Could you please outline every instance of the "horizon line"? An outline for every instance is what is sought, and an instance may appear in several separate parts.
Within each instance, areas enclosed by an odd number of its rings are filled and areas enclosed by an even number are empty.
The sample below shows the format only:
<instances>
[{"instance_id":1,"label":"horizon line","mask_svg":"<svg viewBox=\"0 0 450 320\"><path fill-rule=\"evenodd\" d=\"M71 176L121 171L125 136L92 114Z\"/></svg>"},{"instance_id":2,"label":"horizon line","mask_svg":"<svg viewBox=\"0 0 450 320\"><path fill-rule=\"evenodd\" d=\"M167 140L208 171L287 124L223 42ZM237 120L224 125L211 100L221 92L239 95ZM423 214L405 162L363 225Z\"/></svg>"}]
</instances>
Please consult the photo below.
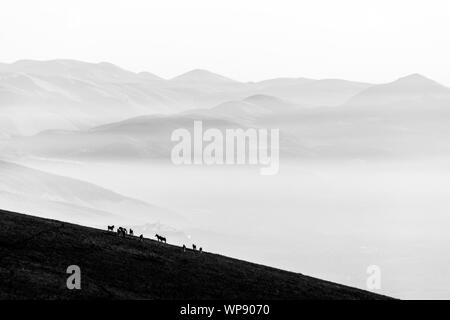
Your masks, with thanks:
<instances>
[{"instance_id":1,"label":"horizon line","mask_svg":"<svg viewBox=\"0 0 450 320\"><path fill-rule=\"evenodd\" d=\"M446 87L450 87L421 73L415 72L411 72L401 76L399 76L392 80L385 82L373 82L335 77L314 78L301 76L282 76L267 78L256 80L242 81L204 68L194 68L178 74L172 77L164 77L147 70L136 71L123 67L119 64L118 64L103 60L99 61L90 61L77 59L67 58L39 59L32 59L24 58L22 59L18 59L11 62L0 62L0 65L12 65L21 62L60 62L64 61L69 62L76 62L95 65L107 64L128 72L138 75L144 73L148 73L165 81L172 81L179 77L195 71L200 71L222 77L237 83L248 84L280 79L286 79L299 80L301 79L315 81L336 80L361 83L364 84L377 85L390 83L400 79L412 76L420 76L435 82Z\"/></svg>"}]
</instances>

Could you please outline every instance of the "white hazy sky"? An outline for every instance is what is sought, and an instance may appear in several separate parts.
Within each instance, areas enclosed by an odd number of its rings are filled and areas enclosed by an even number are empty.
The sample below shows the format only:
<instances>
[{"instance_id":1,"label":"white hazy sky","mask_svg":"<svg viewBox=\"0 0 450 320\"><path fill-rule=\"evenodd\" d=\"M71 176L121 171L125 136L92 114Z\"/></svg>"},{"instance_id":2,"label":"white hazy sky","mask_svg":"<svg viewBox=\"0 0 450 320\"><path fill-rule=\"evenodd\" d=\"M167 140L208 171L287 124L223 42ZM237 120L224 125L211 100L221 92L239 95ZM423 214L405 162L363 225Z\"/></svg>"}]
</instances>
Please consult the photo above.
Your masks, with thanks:
<instances>
[{"instance_id":1,"label":"white hazy sky","mask_svg":"<svg viewBox=\"0 0 450 320\"><path fill-rule=\"evenodd\" d=\"M135 71L146 70L164 77L171 77L194 68L204 68L243 81L249 81L282 76L300 76L316 78L342 78L375 82L389 81L410 73L421 73L450 86L450 2L446 0L338 0L291 1L277 0L188 0L126 0L121 1L107 0L2 0L0 12L0 62L10 62L20 59L43 59L66 58L95 62L107 61Z\"/></svg>"}]
</instances>

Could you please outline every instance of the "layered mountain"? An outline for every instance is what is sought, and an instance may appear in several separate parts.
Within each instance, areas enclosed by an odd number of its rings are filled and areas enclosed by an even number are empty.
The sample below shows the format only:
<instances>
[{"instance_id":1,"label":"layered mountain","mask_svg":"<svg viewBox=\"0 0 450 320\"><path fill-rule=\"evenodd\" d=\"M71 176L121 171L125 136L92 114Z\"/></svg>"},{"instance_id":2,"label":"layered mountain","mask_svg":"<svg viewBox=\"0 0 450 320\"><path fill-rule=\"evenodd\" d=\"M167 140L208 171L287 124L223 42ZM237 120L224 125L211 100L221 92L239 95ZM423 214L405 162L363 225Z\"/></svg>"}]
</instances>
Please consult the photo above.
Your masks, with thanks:
<instances>
[{"instance_id":1,"label":"layered mountain","mask_svg":"<svg viewBox=\"0 0 450 320\"><path fill-rule=\"evenodd\" d=\"M338 106L363 90L373 86L367 83L357 82L335 79L312 80L306 79L299 79L295 80L289 79L280 79L277 81L272 79L269 83L263 82L264 85L257 91L267 95L272 95L292 102L297 104L309 106Z\"/></svg>"},{"instance_id":2,"label":"layered mountain","mask_svg":"<svg viewBox=\"0 0 450 320\"><path fill-rule=\"evenodd\" d=\"M177 109L178 105L168 93L160 89L160 82L147 74L136 74L106 63L94 64L68 60L56 60L52 61L20 61L13 64L0 66L0 122L9 124L10 128L3 132L13 134L34 134L40 131L50 129L81 129L134 116L158 112L172 112Z\"/></svg>"},{"instance_id":3,"label":"layered mountain","mask_svg":"<svg viewBox=\"0 0 450 320\"><path fill-rule=\"evenodd\" d=\"M188 85L195 85L199 84L206 85L229 85L238 84L239 82L212 72L206 70L200 69L194 69L171 79L170 82L179 84Z\"/></svg>"},{"instance_id":4,"label":"layered mountain","mask_svg":"<svg viewBox=\"0 0 450 320\"><path fill-rule=\"evenodd\" d=\"M419 74L413 74L408 76L407 76L386 84L375 85L364 90L352 97L345 105L348 106L369 106L382 107L391 105L400 107L402 106L420 103L427 100L433 101L446 100L450 99L450 89L438 83Z\"/></svg>"},{"instance_id":5,"label":"layered mountain","mask_svg":"<svg viewBox=\"0 0 450 320\"><path fill-rule=\"evenodd\" d=\"M30 137L17 137L0 142L0 149L4 157L8 155L12 159L29 156L35 156L48 158L86 160L101 160L112 161L130 159L128 160L149 159L147 158L170 160L171 149L175 143L171 141L172 132L180 127L193 131L194 121L199 120L203 121L204 130L211 128L227 129L244 127L242 125L232 121L204 115L183 115L168 116L142 116L81 131L50 130Z\"/></svg>"},{"instance_id":6,"label":"layered mountain","mask_svg":"<svg viewBox=\"0 0 450 320\"><path fill-rule=\"evenodd\" d=\"M32 60L20 60L11 64L0 64L0 73L20 73L45 77L65 77L71 79L76 79L88 82L113 83L122 83L139 82L139 78L154 81L163 81L163 79L148 72L136 73L129 71L123 69L110 63L105 62L97 63L90 63L74 60L59 59L59 60L40 61Z\"/></svg>"},{"instance_id":7,"label":"layered mountain","mask_svg":"<svg viewBox=\"0 0 450 320\"><path fill-rule=\"evenodd\" d=\"M200 109L187 111L186 114L202 116L208 116L231 120L232 121L239 121L247 123L252 122L256 119L261 117L286 114L296 112L303 107L290 102L276 97L262 94L257 94L245 98L241 100L229 101L220 104L210 109Z\"/></svg>"},{"instance_id":8,"label":"layered mountain","mask_svg":"<svg viewBox=\"0 0 450 320\"><path fill-rule=\"evenodd\" d=\"M367 88L369 84L338 80L316 80L301 78L280 78L248 83L240 82L206 70L197 69L187 72L168 81L148 72L131 72L109 63L90 63L72 60L53 60L45 61L21 60L10 64L0 64L0 137L19 135L32 135L44 130L55 129L74 130L85 129L142 115L157 114L170 114L198 108L211 108L229 101L239 101L253 95L273 96L297 104L310 106L337 105L347 100L353 95Z\"/></svg>"},{"instance_id":9,"label":"layered mountain","mask_svg":"<svg viewBox=\"0 0 450 320\"><path fill-rule=\"evenodd\" d=\"M450 117L450 89L421 75L414 74L389 83L377 85L333 79L319 80L300 78L277 78L254 83L242 83L205 70L194 70L169 80L162 79L149 73L133 73L107 63L93 64L68 60L56 60L47 62L25 61L0 66L0 150L4 158L31 156L82 160L93 159L111 160L148 158L169 160L172 146L171 135L176 128L192 128L194 120L203 120L205 127L219 129L259 127L280 129L282 157L287 154L304 157L379 157L447 153L449 135L447 122ZM172 114L154 114L164 109ZM19 137L29 133L30 137Z\"/></svg>"}]
</instances>

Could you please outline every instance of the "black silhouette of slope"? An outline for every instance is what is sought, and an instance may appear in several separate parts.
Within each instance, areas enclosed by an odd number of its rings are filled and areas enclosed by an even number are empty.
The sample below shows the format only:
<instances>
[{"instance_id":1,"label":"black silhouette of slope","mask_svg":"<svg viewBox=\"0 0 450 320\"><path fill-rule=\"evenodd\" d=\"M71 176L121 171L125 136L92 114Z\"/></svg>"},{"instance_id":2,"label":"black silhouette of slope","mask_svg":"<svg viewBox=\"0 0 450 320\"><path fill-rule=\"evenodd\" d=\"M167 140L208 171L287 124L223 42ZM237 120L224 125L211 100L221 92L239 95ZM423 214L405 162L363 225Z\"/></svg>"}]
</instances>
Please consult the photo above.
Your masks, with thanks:
<instances>
[{"instance_id":1,"label":"black silhouette of slope","mask_svg":"<svg viewBox=\"0 0 450 320\"><path fill-rule=\"evenodd\" d=\"M184 252L180 247L158 243L149 239L139 242L137 238L121 238L111 232L0 210L0 299L90 299L94 298L117 299L386 299L387 297L290 272L275 269L214 254L188 251ZM66 270L69 265L78 265L81 269L81 290L67 290L66 285L67 277Z\"/></svg>"}]
</instances>

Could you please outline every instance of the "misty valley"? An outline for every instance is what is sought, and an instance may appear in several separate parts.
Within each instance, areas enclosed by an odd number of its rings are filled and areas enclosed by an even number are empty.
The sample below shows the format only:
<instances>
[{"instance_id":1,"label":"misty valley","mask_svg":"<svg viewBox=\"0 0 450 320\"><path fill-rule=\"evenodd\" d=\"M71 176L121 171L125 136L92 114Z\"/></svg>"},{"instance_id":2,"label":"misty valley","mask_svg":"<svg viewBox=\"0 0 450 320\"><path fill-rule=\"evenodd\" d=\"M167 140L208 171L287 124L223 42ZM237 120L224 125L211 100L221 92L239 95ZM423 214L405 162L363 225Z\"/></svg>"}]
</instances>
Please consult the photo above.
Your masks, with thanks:
<instances>
[{"instance_id":1,"label":"misty valley","mask_svg":"<svg viewBox=\"0 0 450 320\"><path fill-rule=\"evenodd\" d=\"M449 237L445 231L450 222L445 208L448 204L449 179L442 179L442 170L450 176L450 167L446 163L430 162L426 167L421 163L372 163L350 162L335 164L299 163L281 162L280 174L273 176L261 176L256 168L248 167L217 167L179 166L142 163L78 163L33 161L23 163L28 166L58 175L62 174L107 187L115 192L173 210L187 217L187 221L176 221L172 224L183 231L177 234L166 227L169 242L178 245L187 242L200 243L206 250L274 266L358 287L365 288L368 266L375 264L381 268L382 293L415 298L421 292L403 288L427 288L430 295L441 294L434 290L435 286L444 288L445 278L434 280L422 268L423 263L446 270L449 260L442 253L448 251ZM136 221L132 228L153 237L154 228L146 229ZM85 217L85 223L103 228L104 226ZM130 211L125 211L130 220L140 220Z\"/></svg>"},{"instance_id":2,"label":"misty valley","mask_svg":"<svg viewBox=\"0 0 450 320\"><path fill-rule=\"evenodd\" d=\"M412 74L381 85L335 79L278 78L257 82L240 82L203 70L193 70L172 79L165 79L128 71L110 64L94 64L68 60L26 61L0 65L0 200L2 209L104 229L110 225L120 225L152 239L156 233L167 237L167 242L179 246L196 244L205 250L365 289L370 265L379 268L381 286L376 292L401 298L441 298L450 295L449 259L445 252L449 251L450 129L450 89L422 75ZM241 137L227 150L226 130L232 130ZM265 176L260 169L271 171Z\"/></svg>"}]
</instances>

